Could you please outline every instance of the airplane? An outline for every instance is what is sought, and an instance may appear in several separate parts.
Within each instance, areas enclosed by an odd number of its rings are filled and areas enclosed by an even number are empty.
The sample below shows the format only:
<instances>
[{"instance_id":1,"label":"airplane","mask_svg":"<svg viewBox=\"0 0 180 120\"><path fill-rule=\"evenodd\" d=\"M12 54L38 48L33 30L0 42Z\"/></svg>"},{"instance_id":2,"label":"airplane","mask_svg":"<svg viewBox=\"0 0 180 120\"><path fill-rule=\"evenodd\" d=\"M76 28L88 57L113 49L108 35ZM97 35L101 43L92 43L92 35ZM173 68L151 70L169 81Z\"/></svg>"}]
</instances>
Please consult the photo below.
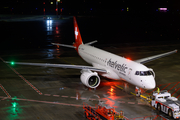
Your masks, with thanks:
<instances>
[{"instance_id":1,"label":"airplane","mask_svg":"<svg viewBox=\"0 0 180 120\"><path fill-rule=\"evenodd\" d=\"M133 61L125 58L106 51L100 49L92 46L90 45L98 41L93 41L85 44L83 43L78 25L76 19L76 17L73 17L74 26L75 42L73 45L68 45L56 43L51 43L54 45L62 46L66 47L73 48L77 51L80 57L88 63L92 65L92 66L75 65L63 64L59 64L39 63L34 63L16 62L12 63L15 64L28 65L39 66L54 67L65 68L69 68L80 69L81 71L80 79L82 83L86 86L90 88L97 88L99 85L101 80L100 79L99 75L104 77L107 78L115 80L123 80L137 87L137 88L141 88L149 90L149 89L153 89L156 87L155 78L155 74L153 70L153 69L147 67L143 64L154 60L177 52L177 50L175 50L161 54L156 55L137 60ZM12 62L4 61L7 63L11 63Z\"/></svg>"}]
</instances>

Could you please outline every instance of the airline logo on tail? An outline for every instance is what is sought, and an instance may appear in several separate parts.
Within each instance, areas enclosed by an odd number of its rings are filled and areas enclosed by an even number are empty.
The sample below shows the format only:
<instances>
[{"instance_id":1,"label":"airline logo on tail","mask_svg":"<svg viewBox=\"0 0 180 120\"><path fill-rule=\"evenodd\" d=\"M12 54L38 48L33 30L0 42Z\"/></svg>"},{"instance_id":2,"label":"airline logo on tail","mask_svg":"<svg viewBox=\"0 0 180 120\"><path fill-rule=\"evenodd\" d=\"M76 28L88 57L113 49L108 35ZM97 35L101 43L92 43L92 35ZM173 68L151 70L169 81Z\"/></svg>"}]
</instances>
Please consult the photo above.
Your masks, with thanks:
<instances>
[{"instance_id":1,"label":"airline logo on tail","mask_svg":"<svg viewBox=\"0 0 180 120\"><path fill-rule=\"evenodd\" d=\"M81 36L77 22L75 17L73 17L74 23L74 27L75 41L74 45L76 48L76 50L78 50L77 47L78 49L79 45L83 44Z\"/></svg>"},{"instance_id":2,"label":"airline logo on tail","mask_svg":"<svg viewBox=\"0 0 180 120\"><path fill-rule=\"evenodd\" d=\"M75 27L75 39L77 39L78 34L77 27Z\"/></svg>"}]
</instances>

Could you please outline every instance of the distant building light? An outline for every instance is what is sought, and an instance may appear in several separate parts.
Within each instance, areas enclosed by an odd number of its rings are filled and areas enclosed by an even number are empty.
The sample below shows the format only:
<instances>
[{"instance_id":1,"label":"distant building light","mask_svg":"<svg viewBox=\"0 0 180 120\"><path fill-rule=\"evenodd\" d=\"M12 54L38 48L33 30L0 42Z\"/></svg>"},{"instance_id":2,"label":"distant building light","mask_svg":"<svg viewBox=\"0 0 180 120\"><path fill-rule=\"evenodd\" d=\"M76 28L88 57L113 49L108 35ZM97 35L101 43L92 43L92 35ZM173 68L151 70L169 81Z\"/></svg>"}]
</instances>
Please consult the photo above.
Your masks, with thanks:
<instances>
[{"instance_id":1,"label":"distant building light","mask_svg":"<svg viewBox=\"0 0 180 120\"><path fill-rule=\"evenodd\" d=\"M89 9L92 11L92 8Z\"/></svg>"},{"instance_id":2,"label":"distant building light","mask_svg":"<svg viewBox=\"0 0 180 120\"><path fill-rule=\"evenodd\" d=\"M129 11L129 7L127 7L127 11Z\"/></svg>"},{"instance_id":3,"label":"distant building light","mask_svg":"<svg viewBox=\"0 0 180 120\"><path fill-rule=\"evenodd\" d=\"M53 2L50 3L53 4Z\"/></svg>"},{"instance_id":4,"label":"distant building light","mask_svg":"<svg viewBox=\"0 0 180 120\"><path fill-rule=\"evenodd\" d=\"M60 0L57 0L57 2L60 2Z\"/></svg>"},{"instance_id":5,"label":"distant building light","mask_svg":"<svg viewBox=\"0 0 180 120\"><path fill-rule=\"evenodd\" d=\"M42 3L45 4L45 2Z\"/></svg>"},{"instance_id":6,"label":"distant building light","mask_svg":"<svg viewBox=\"0 0 180 120\"><path fill-rule=\"evenodd\" d=\"M167 12L167 8L159 8L157 9L161 12Z\"/></svg>"},{"instance_id":7,"label":"distant building light","mask_svg":"<svg viewBox=\"0 0 180 120\"><path fill-rule=\"evenodd\" d=\"M160 8L160 10L165 10L166 12L167 8Z\"/></svg>"},{"instance_id":8,"label":"distant building light","mask_svg":"<svg viewBox=\"0 0 180 120\"><path fill-rule=\"evenodd\" d=\"M36 9L37 11L37 8Z\"/></svg>"}]
</instances>

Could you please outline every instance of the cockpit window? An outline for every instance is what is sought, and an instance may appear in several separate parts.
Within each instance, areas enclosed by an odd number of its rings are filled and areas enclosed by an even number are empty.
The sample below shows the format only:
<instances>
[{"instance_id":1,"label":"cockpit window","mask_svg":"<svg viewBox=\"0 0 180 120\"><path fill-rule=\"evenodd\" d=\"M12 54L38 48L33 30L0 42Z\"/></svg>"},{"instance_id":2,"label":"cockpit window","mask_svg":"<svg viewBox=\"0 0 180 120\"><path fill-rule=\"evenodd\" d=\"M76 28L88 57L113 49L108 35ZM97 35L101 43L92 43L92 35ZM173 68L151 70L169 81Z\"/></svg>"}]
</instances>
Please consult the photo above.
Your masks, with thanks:
<instances>
[{"instance_id":1,"label":"cockpit window","mask_svg":"<svg viewBox=\"0 0 180 120\"><path fill-rule=\"evenodd\" d=\"M150 71L137 71L136 70L135 75L146 76L152 75L152 72Z\"/></svg>"},{"instance_id":2,"label":"cockpit window","mask_svg":"<svg viewBox=\"0 0 180 120\"><path fill-rule=\"evenodd\" d=\"M140 75L143 76L152 75L151 72L147 71L140 71Z\"/></svg>"}]
</instances>

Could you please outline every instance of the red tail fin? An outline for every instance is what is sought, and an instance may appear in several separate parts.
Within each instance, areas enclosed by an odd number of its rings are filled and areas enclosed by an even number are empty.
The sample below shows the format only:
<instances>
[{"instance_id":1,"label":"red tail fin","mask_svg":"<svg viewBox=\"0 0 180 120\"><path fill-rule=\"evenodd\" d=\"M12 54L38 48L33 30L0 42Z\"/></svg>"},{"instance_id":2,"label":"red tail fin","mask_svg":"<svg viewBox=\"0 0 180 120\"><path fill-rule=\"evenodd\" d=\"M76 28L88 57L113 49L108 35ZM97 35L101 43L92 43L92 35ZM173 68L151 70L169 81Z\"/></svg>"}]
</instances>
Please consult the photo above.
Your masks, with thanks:
<instances>
[{"instance_id":1,"label":"red tail fin","mask_svg":"<svg viewBox=\"0 0 180 120\"><path fill-rule=\"evenodd\" d=\"M73 17L74 25L74 30L75 38L75 42L73 46L77 47L76 48L76 50L79 46L79 45L83 44L81 36L77 22L75 16Z\"/></svg>"}]
</instances>

